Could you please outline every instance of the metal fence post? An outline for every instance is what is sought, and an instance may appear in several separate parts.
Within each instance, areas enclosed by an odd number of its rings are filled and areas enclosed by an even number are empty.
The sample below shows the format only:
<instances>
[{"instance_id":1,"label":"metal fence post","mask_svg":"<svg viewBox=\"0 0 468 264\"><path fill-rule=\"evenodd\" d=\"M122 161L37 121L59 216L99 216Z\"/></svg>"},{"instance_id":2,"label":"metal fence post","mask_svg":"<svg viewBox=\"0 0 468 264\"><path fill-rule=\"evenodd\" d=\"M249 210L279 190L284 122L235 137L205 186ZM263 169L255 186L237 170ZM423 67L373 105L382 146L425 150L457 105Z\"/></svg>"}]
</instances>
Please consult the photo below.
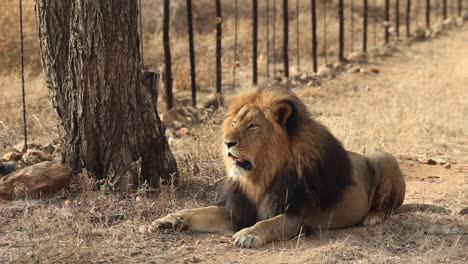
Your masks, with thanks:
<instances>
[{"instance_id":1,"label":"metal fence post","mask_svg":"<svg viewBox=\"0 0 468 264\"><path fill-rule=\"evenodd\" d=\"M312 29L312 48L313 66L313 70L316 74L318 70L317 53L317 19L316 4L316 0L311 0L311 5Z\"/></svg>"},{"instance_id":2,"label":"metal fence post","mask_svg":"<svg viewBox=\"0 0 468 264\"><path fill-rule=\"evenodd\" d=\"M395 0L395 30L396 38L399 39L400 33L399 35L400 19L400 9L399 0Z\"/></svg>"},{"instance_id":3,"label":"metal fence post","mask_svg":"<svg viewBox=\"0 0 468 264\"><path fill-rule=\"evenodd\" d=\"M216 93L220 94L221 92L222 79L221 62L221 52L222 28L222 23L221 8L221 4L220 0L216 0L216 7L215 5L216 11Z\"/></svg>"},{"instance_id":4,"label":"metal fence post","mask_svg":"<svg viewBox=\"0 0 468 264\"><path fill-rule=\"evenodd\" d=\"M165 69L165 82L166 102L167 110L173 109L173 98L172 85L173 81L172 77L170 41L169 35L170 13L170 0L164 0L163 15L163 45L164 49Z\"/></svg>"},{"instance_id":5,"label":"metal fence post","mask_svg":"<svg viewBox=\"0 0 468 264\"><path fill-rule=\"evenodd\" d=\"M367 42L368 24L368 0L363 0L363 39L363 43L362 50L363 52L367 52Z\"/></svg>"},{"instance_id":6,"label":"metal fence post","mask_svg":"<svg viewBox=\"0 0 468 264\"><path fill-rule=\"evenodd\" d=\"M409 38L411 34L410 30L411 16L411 0L407 0L406 9L406 37Z\"/></svg>"},{"instance_id":7,"label":"metal fence post","mask_svg":"<svg viewBox=\"0 0 468 264\"><path fill-rule=\"evenodd\" d=\"M288 37L289 33L288 26L289 19L288 18L288 0L283 0L283 57L284 69L284 73L287 78L289 77L289 67L288 48Z\"/></svg>"},{"instance_id":8,"label":"metal fence post","mask_svg":"<svg viewBox=\"0 0 468 264\"><path fill-rule=\"evenodd\" d=\"M257 58L258 46L258 4L257 0L252 0L252 84L256 85L258 82L258 62Z\"/></svg>"},{"instance_id":9,"label":"metal fence post","mask_svg":"<svg viewBox=\"0 0 468 264\"><path fill-rule=\"evenodd\" d=\"M343 61L344 59L344 5L343 0L339 0L339 5L338 9L339 15L339 53L338 57L339 61Z\"/></svg>"},{"instance_id":10,"label":"metal fence post","mask_svg":"<svg viewBox=\"0 0 468 264\"><path fill-rule=\"evenodd\" d=\"M390 14L390 5L389 0L386 0L385 3L385 37L385 42L386 44L389 43L389 32Z\"/></svg>"},{"instance_id":11,"label":"metal fence post","mask_svg":"<svg viewBox=\"0 0 468 264\"><path fill-rule=\"evenodd\" d=\"M430 0L426 0L426 28L429 29L430 29L430 19L431 7Z\"/></svg>"},{"instance_id":12,"label":"metal fence post","mask_svg":"<svg viewBox=\"0 0 468 264\"><path fill-rule=\"evenodd\" d=\"M196 108L196 79L195 58L194 44L193 27L192 6L192 0L186 0L187 16L188 35L189 39L189 46L190 66L191 84L192 102L192 106Z\"/></svg>"}]
</instances>

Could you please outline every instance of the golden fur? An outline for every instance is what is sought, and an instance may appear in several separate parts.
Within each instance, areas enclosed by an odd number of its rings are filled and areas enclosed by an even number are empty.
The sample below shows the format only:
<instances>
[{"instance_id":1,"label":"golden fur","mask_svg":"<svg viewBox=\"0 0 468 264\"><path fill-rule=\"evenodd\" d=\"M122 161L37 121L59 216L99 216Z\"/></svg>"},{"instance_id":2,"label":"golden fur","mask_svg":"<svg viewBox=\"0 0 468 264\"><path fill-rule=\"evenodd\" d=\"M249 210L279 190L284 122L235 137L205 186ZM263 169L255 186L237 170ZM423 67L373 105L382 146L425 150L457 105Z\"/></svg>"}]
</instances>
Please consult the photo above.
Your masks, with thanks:
<instances>
[{"instance_id":1,"label":"golden fur","mask_svg":"<svg viewBox=\"0 0 468 264\"><path fill-rule=\"evenodd\" d=\"M291 90L279 87L253 88L236 96L231 100L223 126L223 141L222 148L227 176L226 183L220 194L220 202L215 206L181 211L156 220L151 229L167 226L212 232L230 230L241 230L233 236L235 245L241 247L257 247L273 240L285 239L297 234L301 226L307 229L318 228L341 228L361 223L370 225L381 222L391 210L401 205L404 197L405 186L402 174L394 157L386 153L378 153L369 157L345 151L340 142L322 125L312 119L306 107Z\"/></svg>"}]
</instances>

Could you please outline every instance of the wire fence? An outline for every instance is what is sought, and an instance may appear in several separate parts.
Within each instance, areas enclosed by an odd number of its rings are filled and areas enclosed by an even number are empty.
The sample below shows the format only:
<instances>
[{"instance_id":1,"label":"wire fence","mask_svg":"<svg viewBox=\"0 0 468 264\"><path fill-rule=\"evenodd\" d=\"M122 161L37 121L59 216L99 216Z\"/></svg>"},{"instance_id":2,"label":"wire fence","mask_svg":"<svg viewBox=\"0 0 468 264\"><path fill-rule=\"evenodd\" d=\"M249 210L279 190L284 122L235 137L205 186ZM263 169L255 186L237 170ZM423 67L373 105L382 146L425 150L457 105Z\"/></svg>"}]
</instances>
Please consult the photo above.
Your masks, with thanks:
<instances>
[{"instance_id":1,"label":"wire fence","mask_svg":"<svg viewBox=\"0 0 468 264\"><path fill-rule=\"evenodd\" d=\"M310 42L312 67L311 71L317 73L319 69L318 61L319 57L323 57L325 65L329 63L330 45L338 44L337 61L345 62L347 54L353 52L368 52L369 46L369 24L372 24L373 43L374 48L403 39L400 33L402 22L400 17L404 14L405 38L409 38L413 36L412 28L419 28L418 13L423 11L425 19L425 29L431 30L431 19L437 14L442 20L449 17L448 10L452 10L450 16L461 16L464 9L464 0L451 1L447 0L435 4L428 0L385 0L383 8L383 14L379 14L379 7L376 0L355 0L348 2L346 7L344 0L332 1L325 0L321 1L311 0L308 6L304 5L305 1L296 0L292 1L283 0L279 3L275 0L266 0L265 10L259 10L259 3L255 0L251 2L252 14L251 19L252 55L251 59L252 75L252 84L256 85L263 76L268 81L271 77L275 80L278 73L286 78L290 77L290 61L295 59L296 71L305 70L301 63L304 58L300 49L301 38L308 38L308 32L301 32L301 25L307 22L300 19L300 14L309 8L311 16L311 38ZM223 71L221 42L223 38L222 31L224 21L232 16L234 20L234 58L231 65L226 66L231 68L232 88L239 84L236 80L239 62L238 55L238 1L222 1L216 0L216 69L216 92L221 93L222 85L226 77L222 75ZM265 54L259 55L258 45L260 33L258 23L259 13L266 18L266 47ZM338 43L330 43L327 38L333 33L328 27L328 23L331 18L326 16L335 16L334 11L338 19ZM168 109L175 105L172 101L172 78L166 78L165 89ZM195 64L191 61L198 55L194 49L194 40L193 36L189 38L190 54L190 72L195 73ZM278 43L278 35L281 37L281 45L283 70L278 68L275 54ZM196 106L197 83L195 74L191 74L192 105ZM355 20L358 14L362 20L362 36L359 40L356 36ZM265 75L259 76L258 62L259 56L266 56ZM189 36L192 26L192 12L191 1L187 1L187 16L189 28ZM294 50L290 46L290 34L289 25L294 22L295 29ZM222 6L233 5L235 10L234 14L222 14ZM322 17L323 25L322 32L318 32L318 19L319 13ZM166 71L171 59L170 54L165 51ZM317 50L319 41L322 41L324 50L320 56ZM380 30L381 28L384 42L378 43ZM282 21L282 28L278 34L277 21ZM360 51L355 48L356 41L360 41ZM295 58L290 58L290 51L295 52ZM202 54L199 56L209 56L209 54ZM442 6L441 10L433 10ZM164 24L165 29L169 24ZM369 17L372 11L373 17Z\"/></svg>"},{"instance_id":2,"label":"wire fence","mask_svg":"<svg viewBox=\"0 0 468 264\"><path fill-rule=\"evenodd\" d=\"M256 84L262 80L278 80L278 75L287 80L291 74L291 65L295 65L295 71L302 71L317 74L320 68L319 61L326 65L333 61L346 62L347 55L354 52L368 53L371 48L377 48L385 44L414 36L414 30L422 27L429 31L433 28L434 21L463 16L468 0L445 0L441 1L419 0L385 0L382 7L374 0L358 0L346 1L312 0L308 1L296 0L267 0L261 6L257 0L251 2L251 53L250 62L245 65L251 65L251 83ZM222 94L223 84L234 88L239 85L239 20L239 0L229 1L214 0L215 50L213 54L201 53L196 49L194 29L196 11L191 0L186 0L187 34L189 61L177 61L177 65L186 62L190 70L190 86L192 106L197 106L198 80L196 58L200 56L215 56L215 69L213 78L215 82L214 92ZM36 39L33 28L25 28L23 24L22 0L16 0L19 4L19 16L17 24L11 22L11 27L18 26L20 34L0 34L0 42L17 38L21 46L19 65L21 76L21 82L1 83L0 87L18 87L21 91L21 96L11 96L6 100L0 101L0 105L22 105L23 132L25 144L28 138L26 105L38 98L26 98L39 93L26 94L27 86L41 80L24 78L24 55L29 49L27 41ZM174 72L170 38L171 32L169 26L171 22L171 0L163 0L162 43L144 44L140 40L141 63L143 68L152 61L144 60L145 50L152 49L162 49L164 56L164 70L163 74L164 90L167 109L174 108L173 77ZM229 62L221 46L227 39L232 40L229 51L234 54ZM143 18L140 11L139 24L139 33L142 40L145 34L142 23ZM223 35L227 20L233 20L229 35ZM259 69L260 57L265 58L264 71ZM338 19L337 30L328 22ZM266 43L266 50L259 46L260 40ZM300 18L305 14L310 15L310 20ZM224 8L235 11L223 13ZM261 28L260 18L266 21ZM137 3L141 11L142 7L141 0ZM403 24L405 28L405 34L401 34ZM424 24L419 19L422 12ZM294 26L293 31L288 30L290 25ZM232 75L225 77L227 71ZM310 31L302 30L310 27ZM212 74L210 71L203 74ZM311 43L306 45L300 43Z\"/></svg>"}]
</instances>

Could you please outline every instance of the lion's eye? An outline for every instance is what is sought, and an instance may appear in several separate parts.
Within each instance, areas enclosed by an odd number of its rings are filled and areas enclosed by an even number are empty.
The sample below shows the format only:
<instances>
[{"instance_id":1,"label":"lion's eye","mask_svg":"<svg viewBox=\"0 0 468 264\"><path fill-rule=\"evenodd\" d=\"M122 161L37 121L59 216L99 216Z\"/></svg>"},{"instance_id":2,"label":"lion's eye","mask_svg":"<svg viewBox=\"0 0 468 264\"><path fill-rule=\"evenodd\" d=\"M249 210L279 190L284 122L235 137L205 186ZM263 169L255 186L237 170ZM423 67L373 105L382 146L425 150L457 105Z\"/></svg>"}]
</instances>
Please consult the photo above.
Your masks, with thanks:
<instances>
[{"instance_id":1,"label":"lion's eye","mask_svg":"<svg viewBox=\"0 0 468 264\"><path fill-rule=\"evenodd\" d=\"M255 129L259 126L256 124L252 123L249 125L249 129Z\"/></svg>"}]
</instances>

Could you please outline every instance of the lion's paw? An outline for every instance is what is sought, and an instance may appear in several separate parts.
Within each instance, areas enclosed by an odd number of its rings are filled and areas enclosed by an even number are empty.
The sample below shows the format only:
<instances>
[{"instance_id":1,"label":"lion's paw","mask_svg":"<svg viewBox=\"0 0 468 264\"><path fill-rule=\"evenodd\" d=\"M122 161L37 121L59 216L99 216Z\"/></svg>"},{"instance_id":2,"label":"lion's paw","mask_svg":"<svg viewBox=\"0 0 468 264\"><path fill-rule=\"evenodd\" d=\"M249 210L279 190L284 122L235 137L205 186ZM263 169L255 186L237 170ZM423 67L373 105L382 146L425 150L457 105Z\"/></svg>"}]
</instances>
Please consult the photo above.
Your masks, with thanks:
<instances>
[{"instance_id":1,"label":"lion's paw","mask_svg":"<svg viewBox=\"0 0 468 264\"><path fill-rule=\"evenodd\" d=\"M260 236L250 233L249 230L244 229L238 232L233 236L234 240L233 244L237 247L244 248L256 248L261 246L265 244L265 242Z\"/></svg>"},{"instance_id":2,"label":"lion's paw","mask_svg":"<svg viewBox=\"0 0 468 264\"><path fill-rule=\"evenodd\" d=\"M369 213L369 214L365 216L365 217L362 221L362 225L367 226L372 226L376 225L381 224L383 223L385 219L385 215L382 213Z\"/></svg>"},{"instance_id":3,"label":"lion's paw","mask_svg":"<svg viewBox=\"0 0 468 264\"><path fill-rule=\"evenodd\" d=\"M171 228L179 231L183 229L184 227L184 218L182 214L178 213L171 213L173 214L168 214L167 216L160 218L152 222L148 229L148 232L151 233L155 232L159 229L166 229Z\"/></svg>"}]
</instances>

